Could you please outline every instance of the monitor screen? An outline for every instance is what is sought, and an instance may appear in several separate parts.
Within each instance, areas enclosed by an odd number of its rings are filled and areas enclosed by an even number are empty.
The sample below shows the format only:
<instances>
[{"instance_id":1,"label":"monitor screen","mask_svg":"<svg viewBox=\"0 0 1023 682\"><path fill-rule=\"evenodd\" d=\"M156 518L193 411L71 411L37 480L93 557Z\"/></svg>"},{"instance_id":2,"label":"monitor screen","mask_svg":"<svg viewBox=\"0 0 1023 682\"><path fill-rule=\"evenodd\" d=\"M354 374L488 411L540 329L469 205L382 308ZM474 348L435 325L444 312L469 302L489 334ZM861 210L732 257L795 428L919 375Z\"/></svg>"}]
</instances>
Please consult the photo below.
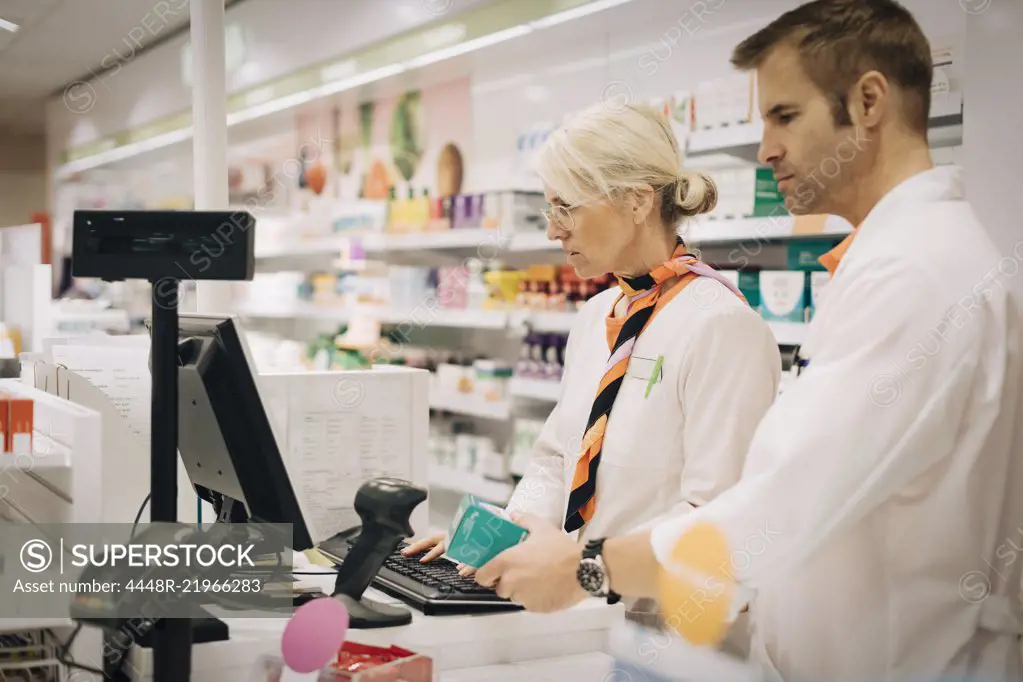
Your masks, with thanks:
<instances>
[{"instance_id":1,"label":"monitor screen","mask_svg":"<svg viewBox=\"0 0 1023 682\"><path fill-rule=\"evenodd\" d=\"M258 390L257 375L238 323L231 317L184 314L179 317L178 432L179 451L192 485L243 504L248 517L253 522L293 525L294 550L301 551L312 547L313 543Z\"/></svg>"}]
</instances>

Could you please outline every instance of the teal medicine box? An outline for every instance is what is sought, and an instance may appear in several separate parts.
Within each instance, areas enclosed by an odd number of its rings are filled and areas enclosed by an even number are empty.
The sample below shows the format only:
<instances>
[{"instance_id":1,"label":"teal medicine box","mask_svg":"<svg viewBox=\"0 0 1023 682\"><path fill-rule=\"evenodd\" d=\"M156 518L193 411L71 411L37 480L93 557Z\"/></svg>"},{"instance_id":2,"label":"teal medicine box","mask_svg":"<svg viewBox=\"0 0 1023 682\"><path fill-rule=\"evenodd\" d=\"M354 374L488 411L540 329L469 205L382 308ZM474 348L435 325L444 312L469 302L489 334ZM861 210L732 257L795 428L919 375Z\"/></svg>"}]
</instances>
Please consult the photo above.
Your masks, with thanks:
<instances>
[{"instance_id":1,"label":"teal medicine box","mask_svg":"<svg viewBox=\"0 0 1023 682\"><path fill-rule=\"evenodd\" d=\"M479 568L505 550L525 540L529 531L514 523L506 510L483 501L471 495L466 495L461 501L450 526L446 554L448 558L474 568Z\"/></svg>"}]
</instances>

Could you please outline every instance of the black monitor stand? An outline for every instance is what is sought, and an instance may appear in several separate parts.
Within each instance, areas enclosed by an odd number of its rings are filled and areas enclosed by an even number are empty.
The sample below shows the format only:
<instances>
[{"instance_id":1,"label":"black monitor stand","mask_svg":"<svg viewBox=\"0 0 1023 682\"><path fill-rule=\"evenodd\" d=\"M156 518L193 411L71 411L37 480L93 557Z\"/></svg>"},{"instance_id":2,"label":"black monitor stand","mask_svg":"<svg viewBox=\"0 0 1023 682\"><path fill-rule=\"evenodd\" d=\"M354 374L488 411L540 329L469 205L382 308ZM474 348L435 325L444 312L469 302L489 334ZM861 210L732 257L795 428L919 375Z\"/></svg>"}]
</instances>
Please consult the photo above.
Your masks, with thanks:
<instances>
[{"instance_id":1,"label":"black monitor stand","mask_svg":"<svg viewBox=\"0 0 1023 682\"><path fill-rule=\"evenodd\" d=\"M150 518L152 522L177 522L178 375L178 309L180 280L165 278L153 281L151 351L152 398L151 409L151 479ZM152 635L153 667L154 682L180 682L191 679L192 620L185 618L164 618L156 622Z\"/></svg>"}]
</instances>

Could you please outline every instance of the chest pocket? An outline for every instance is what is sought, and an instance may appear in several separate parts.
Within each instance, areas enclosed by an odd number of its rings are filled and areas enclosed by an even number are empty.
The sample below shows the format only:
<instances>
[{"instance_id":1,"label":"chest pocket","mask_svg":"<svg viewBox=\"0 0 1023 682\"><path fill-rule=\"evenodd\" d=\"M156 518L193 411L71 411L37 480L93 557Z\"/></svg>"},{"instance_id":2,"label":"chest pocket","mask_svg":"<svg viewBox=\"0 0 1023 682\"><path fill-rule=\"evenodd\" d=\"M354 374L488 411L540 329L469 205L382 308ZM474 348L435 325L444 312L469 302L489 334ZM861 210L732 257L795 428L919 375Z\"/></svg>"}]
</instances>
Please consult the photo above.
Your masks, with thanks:
<instances>
[{"instance_id":1,"label":"chest pocket","mask_svg":"<svg viewBox=\"0 0 1023 682\"><path fill-rule=\"evenodd\" d=\"M676 391L677 382L670 362L657 354L637 349L631 359L609 419L602 451L602 463L625 469L642 470L670 468L670 462L680 459L681 442L678 436L682 419Z\"/></svg>"}]
</instances>

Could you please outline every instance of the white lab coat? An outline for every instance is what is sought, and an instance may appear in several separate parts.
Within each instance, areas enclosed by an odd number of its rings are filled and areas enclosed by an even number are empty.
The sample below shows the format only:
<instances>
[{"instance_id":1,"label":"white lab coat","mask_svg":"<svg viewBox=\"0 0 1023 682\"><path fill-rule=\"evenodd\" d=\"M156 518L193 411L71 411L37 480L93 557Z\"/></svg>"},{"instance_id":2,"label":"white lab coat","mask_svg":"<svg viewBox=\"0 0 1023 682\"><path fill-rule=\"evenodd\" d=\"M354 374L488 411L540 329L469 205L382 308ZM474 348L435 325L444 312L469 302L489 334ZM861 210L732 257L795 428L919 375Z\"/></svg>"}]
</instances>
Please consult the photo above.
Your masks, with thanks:
<instances>
[{"instance_id":1,"label":"white lab coat","mask_svg":"<svg viewBox=\"0 0 1023 682\"><path fill-rule=\"evenodd\" d=\"M629 368L608 420L597 481L595 514L577 535L580 540L626 534L650 527L659 520L676 517L706 503L738 481L753 432L777 394L781 372L780 352L771 330L758 313L718 282L704 276L693 281L662 308L636 342ZM586 422L609 356L605 320L620 290L615 287L589 300L577 317L569 336L560 397L533 447L532 458L509 503L508 509L539 515L561 528ZM662 374L646 393L658 356L663 356Z\"/></svg>"},{"instance_id":2,"label":"white lab coat","mask_svg":"<svg viewBox=\"0 0 1023 682\"><path fill-rule=\"evenodd\" d=\"M810 328L804 350L811 363L777 400L756 432L741 482L702 509L659 525L651 535L655 553L665 566L676 539L692 522L709 521L723 529L732 547L731 571L751 600L753 636L751 658L772 678L798 682L929 681L958 674L986 682L1020 677L1021 572L1015 549L1023 546L1023 466L1011 450L1020 379L1021 324L1005 283L1023 267L1016 256L1001 257L963 197L961 170L951 166L926 171L898 185L868 214L839 267Z\"/></svg>"}]
</instances>

